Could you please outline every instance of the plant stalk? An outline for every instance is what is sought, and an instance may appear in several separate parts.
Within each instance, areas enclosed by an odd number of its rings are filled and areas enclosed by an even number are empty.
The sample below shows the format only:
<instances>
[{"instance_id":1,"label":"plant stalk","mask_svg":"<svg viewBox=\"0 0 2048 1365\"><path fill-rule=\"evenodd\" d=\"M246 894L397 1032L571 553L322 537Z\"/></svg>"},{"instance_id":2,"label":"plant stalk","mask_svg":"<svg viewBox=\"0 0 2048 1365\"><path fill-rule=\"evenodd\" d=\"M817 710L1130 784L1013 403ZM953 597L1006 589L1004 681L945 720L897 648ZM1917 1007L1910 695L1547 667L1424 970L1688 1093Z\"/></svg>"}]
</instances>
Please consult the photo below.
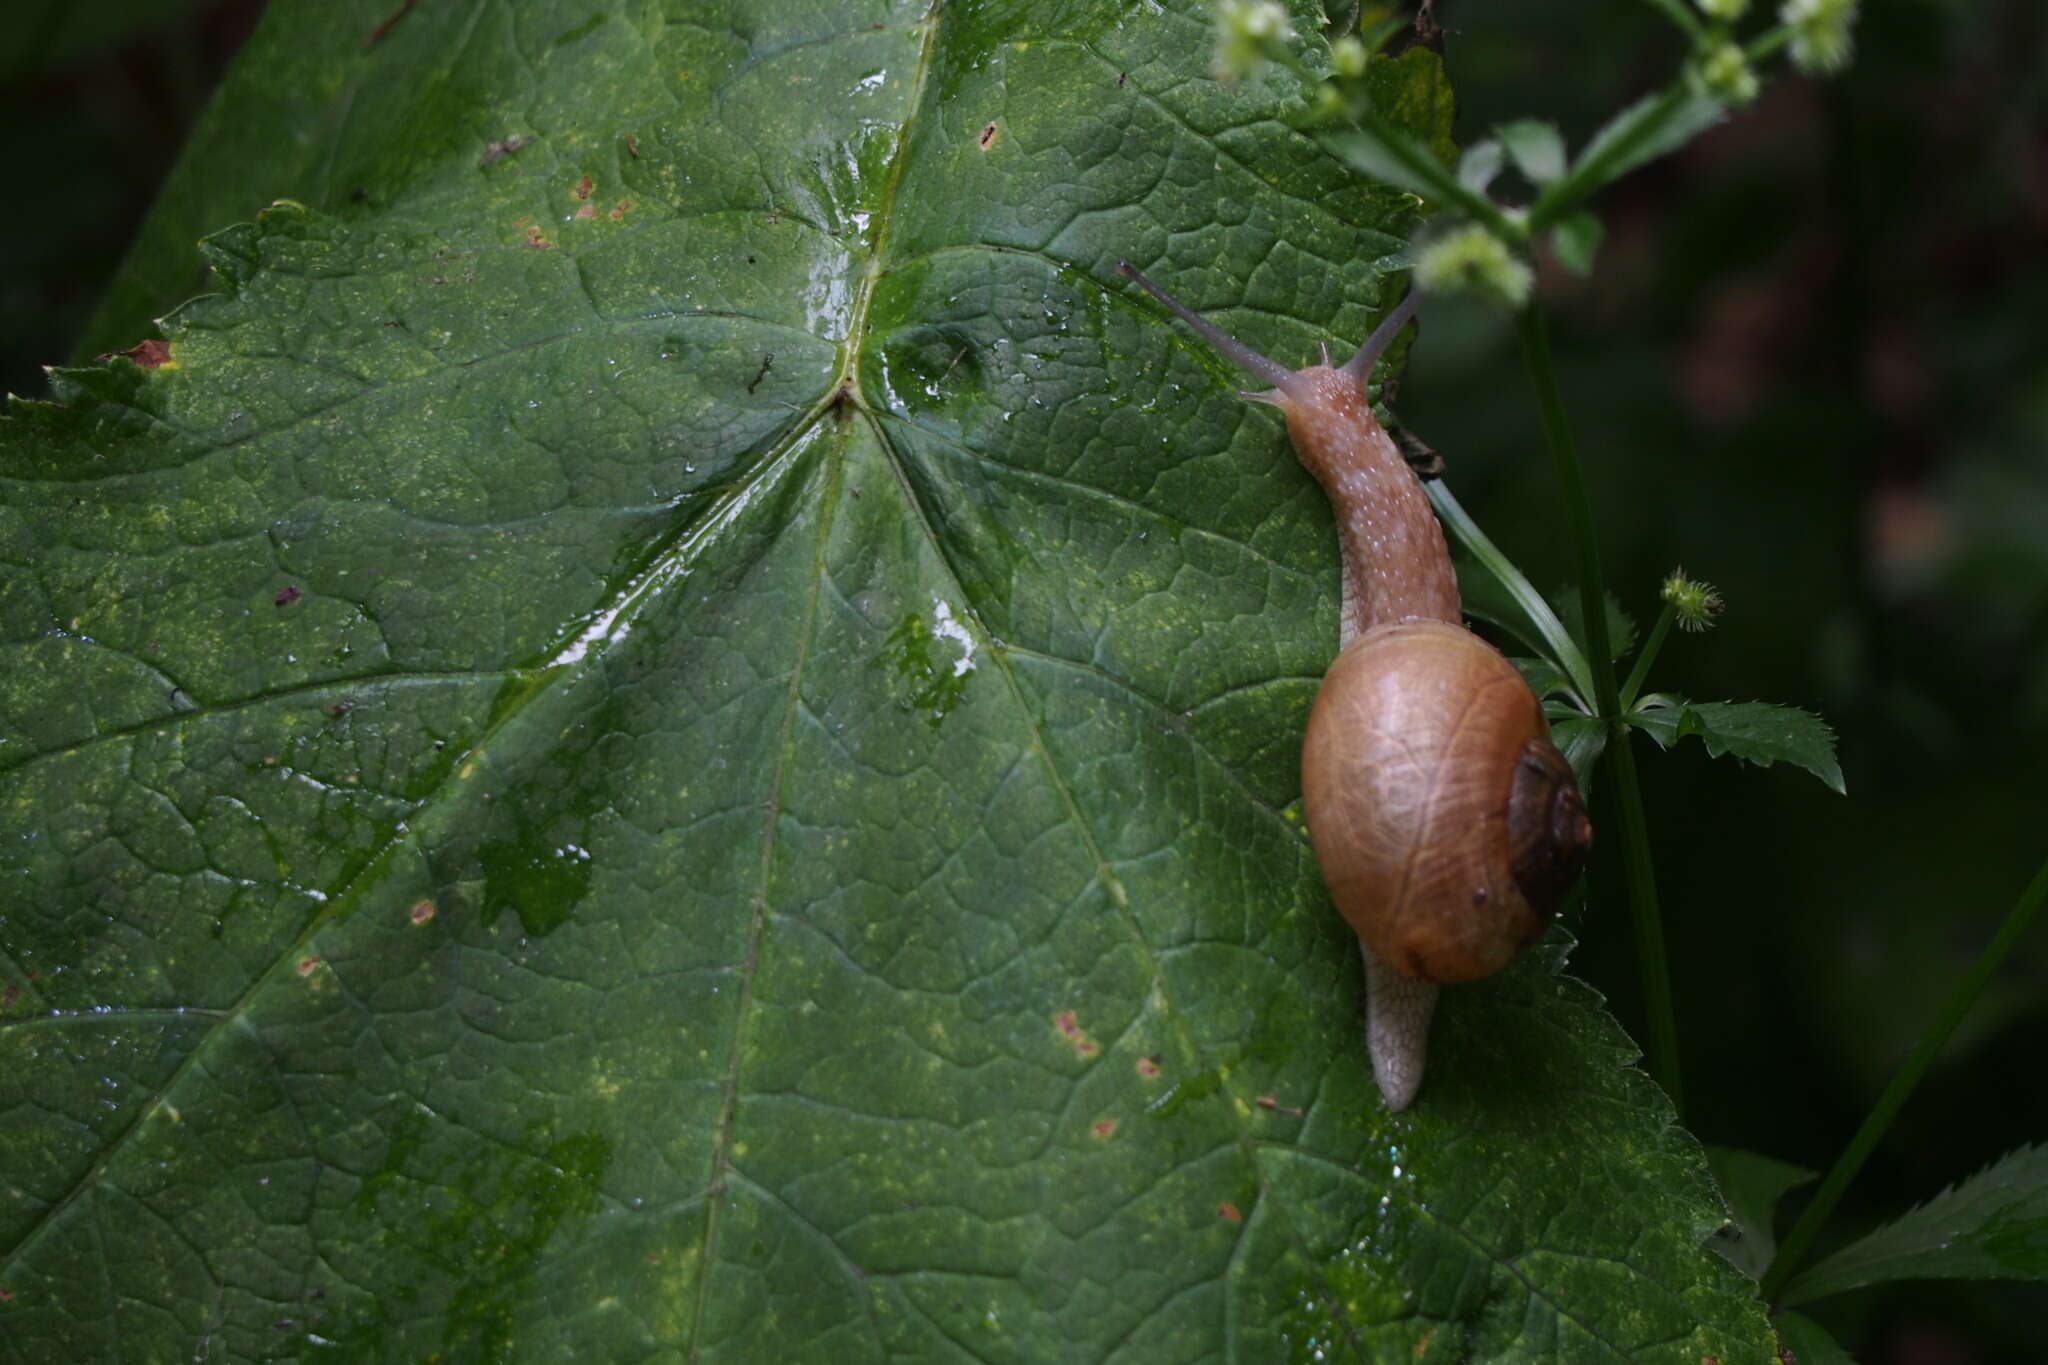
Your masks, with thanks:
<instances>
[{"instance_id":1,"label":"plant stalk","mask_svg":"<svg viewBox=\"0 0 2048 1365\"><path fill-rule=\"evenodd\" d=\"M1642 687L1676 616L1676 608L1668 603L1663 607L1647 641L1639 652L1633 668L1619 691L1619 712L1625 715L1633 710Z\"/></svg>"},{"instance_id":2,"label":"plant stalk","mask_svg":"<svg viewBox=\"0 0 2048 1365\"><path fill-rule=\"evenodd\" d=\"M1649 1070L1683 1117L1683 1097L1672 991L1640 786L1617 688L1593 516L1575 443L1565 416L1554 373L1544 318L1539 303L1533 300L1519 312L1517 325L1526 367L1534 384L1546 437L1564 499L1577 559L1596 714L1609 730L1605 753L1622 830L1624 867L1647 1020Z\"/></svg>"},{"instance_id":3,"label":"plant stalk","mask_svg":"<svg viewBox=\"0 0 2048 1365\"><path fill-rule=\"evenodd\" d=\"M2044 862L1970 969L1896 1073L1775 1254L1760 1283L1761 1296L1768 1303L1776 1303L1802 1257L1848 1187L1993 974L2028 930L2048 896L2048 862Z\"/></svg>"}]
</instances>

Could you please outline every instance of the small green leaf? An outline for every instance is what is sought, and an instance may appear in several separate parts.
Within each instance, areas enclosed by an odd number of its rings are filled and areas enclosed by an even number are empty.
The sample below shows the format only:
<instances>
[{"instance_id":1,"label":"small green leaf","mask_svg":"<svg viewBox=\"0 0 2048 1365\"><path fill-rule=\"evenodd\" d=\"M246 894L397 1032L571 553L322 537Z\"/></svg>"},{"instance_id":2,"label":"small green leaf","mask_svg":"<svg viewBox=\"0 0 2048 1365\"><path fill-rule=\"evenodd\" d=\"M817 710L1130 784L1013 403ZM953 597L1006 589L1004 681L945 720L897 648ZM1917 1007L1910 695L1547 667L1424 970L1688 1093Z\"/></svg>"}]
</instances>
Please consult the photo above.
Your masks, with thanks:
<instances>
[{"instance_id":1,"label":"small green leaf","mask_svg":"<svg viewBox=\"0 0 2048 1365\"><path fill-rule=\"evenodd\" d=\"M1577 585L1567 583L1548 597L1562 622L1582 648L1587 647L1588 632L1585 627L1583 596ZM1635 641L1635 626L1633 620L1610 591L1604 595L1608 631L1612 658L1619 659L1631 651Z\"/></svg>"},{"instance_id":2,"label":"small green leaf","mask_svg":"<svg viewBox=\"0 0 2048 1365\"><path fill-rule=\"evenodd\" d=\"M1466 186L1427 146L1393 126L1368 116L1360 127L1324 134L1320 139L1325 148L1356 171L1414 193L1434 207L1461 207L1472 213L1483 198Z\"/></svg>"},{"instance_id":3,"label":"small green leaf","mask_svg":"<svg viewBox=\"0 0 2048 1365\"><path fill-rule=\"evenodd\" d=\"M1460 158L1457 173L1459 181L1476 193L1485 194L1492 181L1498 176L1503 164L1502 143L1493 139L1486 139L1467 148Z\"/></svg>"},{"instance_id":4,"label":"small green leaf","mask_svg":"<svg viewBox=\"0 0 2048 1365\"><path fill-rule=\"evenodd\" d=\"M2048 1280L2048 1146L2020 1149L1800 1274L1786 1287L1785 1302L1798 1304L1867 1285L1912 1279L1975 1279Z\"/></svg>"},{"instance_id":5,"label":"small green leaf","mask_svg":"<svg viewBox=\"0 0 2048 1365\"><path fill-rule=\"evenodd\" d=\"M1565 176L1549 186L1532 207L1530 227L1535 230L1550 225L1590 195L1634 168L1677 148L1722 118L1726 110L1720 102L1677 85L1666 91L1646 97L1622 111L1597 132Z\"/></svg>"},{"instance_id":6,"label":"small green leaf","mask_svg":"<svg viewBox=\"0 0 2048 1365\"><path fill-rule=\"evenodd\" d=\"M1562 716L1551 714L1551 738L1573 769L1583 795L1590 798L1595 767L1605 746L1608 732L1606 725L1591 717L1574 713Z\"/></svg>"},{"instance_id":7,"label":"small green leaf","mask_svg":"<svg viewBox=\"0 0 2048 1365\"><path fill-rule=\"evenodd\" d=\"M1531 182L1539 187L1551 184L1563 176L1567 166L1563 140L1555 125L1538 120L1524 119L1500 125L1496 131L1508 157Z\"/></svg>"},{"instance_id":8,"label":"small green leaf","mask_svg":"<svg viewBox=\"0 0 2048 1365\"><path fill-rule=\"evenodd\" d=\"M1568 215L1559 221L1552 231L1550 242L1553 253L1561 265L1579 276L1589 275L1598 249L1604 238L1604 225L1592 212L1583 210Z\"/></svg>"},{"instance_id":9,"label":"small green leaf","mask_svg":"<svg viewBox=\"0 0 2048 1365\"><path fill-rule=\"evenodd\" d=\"M1797 1313L1787 1311L1778 1313L1772 1320L1781 1345L1799 1365L1856 1365L1855 1360L1817 1323Z\"/></svg>"},{"instance_id":10,"label":"small green leaf","mask_svg":"<svg viewBox=\"0 0 2048 1365\"><path fill-rule=\"evenodd\" d=\"M1520 671L1532 690L1539 699L1555 695L1569 695L1571 690L1569 680L1556 665L1547 659L1524 657L1510 657L1510 662Z\"/></svg>"},{"instance_id":11,"label":"small green leaf","mask_svg":"<svg viewBox=\"0 0 2048 1365\"><path fill-rule=\"evenodd\" d=\"M1699 735L1712 757L1728 755L1763 767L1782 760L1806 769L1839 794L1846 794L1845 782L1834 753L1833 731L1820 717L1797 708L1762 702L1690 703L1666 693L1645 697L1626 719L1668 749L1686 735Z\"/></svg>"},{"instance_id":12,"label":"small green leaf","mask_svg":"<svg viewBox=\"0 0 2048 1365\"><path fill-rule=\"evenodd\" d=\"M1776 1251L1776 1240L1772 1216L1776 1205L1787 1192L1814 1179L1818 1173L1760 1154L1732 1148L1710 1146L1706 1149L1709 1165L1730 1209L1733 1222L1712 1240L1714 1248L1753 1279L1760 1279Z\"/></svg>"}]
</instances>

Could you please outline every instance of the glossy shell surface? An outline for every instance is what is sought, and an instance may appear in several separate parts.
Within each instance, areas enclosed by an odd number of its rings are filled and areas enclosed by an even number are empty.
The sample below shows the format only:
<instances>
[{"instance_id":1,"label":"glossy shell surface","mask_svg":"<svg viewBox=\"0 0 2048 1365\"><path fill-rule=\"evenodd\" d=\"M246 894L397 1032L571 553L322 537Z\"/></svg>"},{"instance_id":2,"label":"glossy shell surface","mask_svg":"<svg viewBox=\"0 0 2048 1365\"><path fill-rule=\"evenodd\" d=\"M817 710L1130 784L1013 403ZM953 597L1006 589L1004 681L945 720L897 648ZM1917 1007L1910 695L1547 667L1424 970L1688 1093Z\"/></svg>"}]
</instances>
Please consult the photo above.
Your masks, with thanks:
<instances>
[{"instance_id":1,"label":"glossy shell surface","mask_svg":"<svg viewBox=\"0 0 2048 1365\"><path fill-rule=\"evenodd\" d=\"M1499 652L1462 627L1441 621L1410 621L1370 628L1331 665L1312 711L1304 743L1303 788L1306 820L1332 899L1367 947L1405 975L1443 983L1473 980L1500 969L1540 934L1581 867L1592 834L1569 767L1550 741L1541 706L1520 674Z\"/></svg>"}]
</instances>

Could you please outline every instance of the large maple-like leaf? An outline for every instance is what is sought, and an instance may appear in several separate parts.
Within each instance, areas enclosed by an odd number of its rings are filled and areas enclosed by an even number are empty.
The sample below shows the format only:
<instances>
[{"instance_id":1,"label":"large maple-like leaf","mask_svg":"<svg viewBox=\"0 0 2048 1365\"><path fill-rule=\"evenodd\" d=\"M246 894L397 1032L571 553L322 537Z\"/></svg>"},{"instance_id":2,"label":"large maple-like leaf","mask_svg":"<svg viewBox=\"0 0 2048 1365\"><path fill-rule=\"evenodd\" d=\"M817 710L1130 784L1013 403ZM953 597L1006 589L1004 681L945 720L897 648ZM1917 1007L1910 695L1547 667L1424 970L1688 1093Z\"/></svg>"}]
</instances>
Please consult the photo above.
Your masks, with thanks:
<instances>
[{"instance_id":1,"label":"large maple-like leaf","mask_svg":"<svg viewBox=\"0 0 2048 1365\"><path fill-rule=\"evenodd\" d=\"M1699 1154L1589 991L1557 975L1562 937L1500 978L1447 995L1420 1104L1389 1117L1360 1055L1359 968L1289 808L1300 722L1335 641L1336 570L1327 512L1271 416L1112 273L1128 256L1277 356L1360 337L1389 294L1373 265L1410 226L1404 199L1355 178L1294 129L1299 92L1207 80L1208 13L1194 6L440 3L300 3L268 15L156 215L107 315L114 327L182 289L186 229L296 197L206 241L219 292L182 306L138 359L67 372L0 424L0 1171L0 1360L1327 1360L1764 1361L1771 1338L1749 1285L1699 1243L1722 1220ZM1417 51L1384 72L1414 135L1442 144L1449 102L1433 57Z\"/></svg>"}]
</instances>

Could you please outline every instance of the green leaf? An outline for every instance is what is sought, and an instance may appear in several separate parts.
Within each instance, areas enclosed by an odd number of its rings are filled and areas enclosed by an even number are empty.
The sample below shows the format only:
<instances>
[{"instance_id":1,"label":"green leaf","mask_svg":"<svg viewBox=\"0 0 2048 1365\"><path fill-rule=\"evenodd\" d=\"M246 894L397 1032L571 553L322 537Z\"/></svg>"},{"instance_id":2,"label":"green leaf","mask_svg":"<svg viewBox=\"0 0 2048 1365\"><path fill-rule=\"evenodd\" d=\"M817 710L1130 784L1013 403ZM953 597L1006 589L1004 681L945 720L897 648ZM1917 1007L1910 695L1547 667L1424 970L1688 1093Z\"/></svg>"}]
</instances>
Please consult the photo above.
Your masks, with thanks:
<instances>
[{"instance_id":1,"label":"green leaf","mask_svg":"<svg viewBox=\"0 0 2048 1365\"><path fill-rule=\"evenodd\" d=\"M1567 714L1554 714L1551 718L1552 739L1573 769L1582 794L1590 799L1597 763L1607 741L1608 727L1594 718L1574 712Z\"/></svg>"},{"instance_id":2,"label":"green leaf","mask_svg":"<svg viewBox=\"0 0 2048 1365\"><path fill-rule=\"evenodd\" d=\"M1559 695L1569 695L1571 690L1569 681L1559 668L1548 659L1510 656L1509 660L1522 675L1532 691L1539 699Z\"/></svg>"},{"instance_id":3,"label":"green leaf","mask_svg":"<svg viewBox=\"0 0 2048 1365\"><path fill-rule=\"evenodd\" d=\"M1271 414L1113 271L1133 258L1273 354L1363 335L1388 286L1363 265L1399 245L1413 211L1289 131L1300 97L1208 82L1208 9L742 6L681 21L676 6L417 5L369 44L396 5L274 5L221 96L227 108L276 102L271 137L317 148L301 199L207 238L221 291L169 314L164 351L54 376L52 402L13 405L0 444L0 1339L20 1361L301 1359L479 1361L1288 1359L1553 1361L1580 1349L1671 1365L1766 1358L1771 1333L1751 1286L1701 1244L1721 1219L1701 1155L1590 990L1561 976L1562 933L1499 977L1446 992L1418 1105L1389 1116L1362 1057L1357 952L1291 819L1301 722L1335 646L1339 582L1328 513ZM220 225L248 214L239 135L216 128L180 172Z\"/></svg>"},{"instance_id":4,"label":"green leaf","mask_svg":"<svg viewBox=\"0 0 2048 1365\"><path fill-rule=\"evenodd\" d=\"M1588 633L1585 627L1585 615L1583 595L1576 584L1566 584L1552 592L1548 599L1573 639L1586 649ZM1633 650L1636 636L1635 623L1611 591L1603 594L1612 658L1621 659Z\"/></svg>"},{"instance_id":5,"label":"green leaf","mask_svg":"<svg viewBox=\"0 0 2048 1365\"><path fill-rule=\"evenodd\" d=\"M1466 188L1483 195L1502 169L1503 155L1501 143L1494 139L1485 139L1467 148L1461 155L1457 170L1457 178Z\"/></svg>"},{"instance_id":6,"label":"green leaf","mask_svg":"<svg viewBox=\"0 0 2048 1365\"><path fill-rule=\"evenodd\" d=\"M1873 1284L1931 1278L2048 1280L2048 1147L2020 1148L1982 1171L1797 1275L1785 1289L1785 1302L1801 1303Z\"/></svg>"},{"instance_id":7,"label":"green leaf","mask_svg":"<svg viewBox=\"0 0 2048 1365\"><path fill-rule=\"evenodd\" d=\"M1733 1222L1715 1238L1713 1246L1752 1279L1761 1279L1775 1253L1777 1244L1773 1220L1775 1208L1786 1193L1815 1179L1818 1173L1753 1152L1709 1145L1706 1150L1709 1165L1729 1207Z\"/></svg>"},{"instance_id":8,"label":"green leaf","mask_svg":"<svg viewBox=\"0 0 2048 1365\"><path fill-rule=\"evenodd\" d=\"M1795 1312L1781 1311L1771 1319L1778 1333L1779 1343L1798 1365L1856 1365L1854 1359L1817 1323Z\"/></svg>"},{"instance_id":9,"label":"green leaf","mask_svg":"<svg viewBox=\"0 0 2048 1365\"><path fill-rule=\"evenodd\" d=\"M1794 707L1758 702L1691 703L1667 694L1653 694L1644 698L1626 719L1668 749L1686 735L1699 735L1712 758L1727 755L1763 767L1782 760L1806 769L1839 794L1845 794L1845 783L1834 753L1834 733L1820 717Z\"/></svg>"},{"instance_id":10,"label":"green leaf","mask_svg":"<svg viewBox=\"0 0 2048 1365\"><path fill-rule=\"evenodd\" d=\"M1590 275L1599 246L1604 239L1604 225L1591 211L1580 211L1564 216L1552 230L1550 240L1552 250L1559 262L1569 270L1582 276Z\"/></svg>"},{"instance_id":11,"label":"green leaf","mask_svg":"<svg viewBox=\"0 0 2048 1365\"><path fill-rule=\"evenodd\" d=\"M1713 98L1692 91L1681 84L1642 99L1615 116L1594 135L1564 177L1549 185L1530 208L1530 230L1547 228L1577 207L1581 201L1626 173L1681 146L1725 117L1725 106Z\"/></svg>"},{"instance_id":12,"label":"green leaf","mask_svg":"<svg viewBox=\"0 0 2048 1365\"><path fill-rule=\"evenodd\" d=\"M1509 158L1532 184L1541 187L1558 180L1565 173L1566 157L1563 140L1555 125L1539 120L1524 119L1498 125L1496 133Z\"/></svg>"}]
</instances>

